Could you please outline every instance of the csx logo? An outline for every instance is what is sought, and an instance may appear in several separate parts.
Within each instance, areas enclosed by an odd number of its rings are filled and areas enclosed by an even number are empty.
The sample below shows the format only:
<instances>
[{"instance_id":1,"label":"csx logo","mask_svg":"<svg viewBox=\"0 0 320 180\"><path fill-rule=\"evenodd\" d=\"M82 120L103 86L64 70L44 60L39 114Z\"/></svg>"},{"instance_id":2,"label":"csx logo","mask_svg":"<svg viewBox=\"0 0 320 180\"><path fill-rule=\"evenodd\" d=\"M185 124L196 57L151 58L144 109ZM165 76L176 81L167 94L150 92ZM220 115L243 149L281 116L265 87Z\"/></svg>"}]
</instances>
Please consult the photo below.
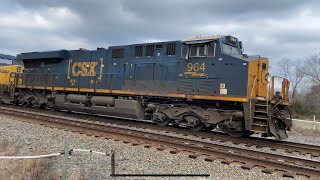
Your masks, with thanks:
<instances>
[{"instance_id":1,"label":"csx logo","mask_svg":"<svg viewBox=\"0 0 320 180\"><path fill-rule=\"evenodd\" d=\"M76 77L82 76L84 77L95 77L97 78L96 81L95 81L91 78L92 79L88 79L92 85L95 82L99 82L102 80L103 69L104 65L103 62L103 58L99 58L99 60L98 61L88 62L73 62L73 60L71 59L69 59L68 70L67 79L69 79L71 84L73 85L77 82ZM97 69L98 73L97 75L96 71ZM98 65L99 69L96 68ZM100 66L98 64L99 62Z\"/></svg>"},{"instance_id":2,"label":"csx logo","mask_svg":"<svg viewBox=\"0 0 320 180\"><path fill-rule=\"evenodd\" d=\"M72 64L72 75L75 76L96 76L95 67L97 66L98 62L76 62Z\"/></svg>"},{"instance_id":3,"label":"csx logo","mask_svg":"<svg viewBox=\"0 0 320 180\"><path fill-rule=\"evenodd\" d=\"M72 62L71 58L69 61L68 68L68 79L70 79L70 77L71 73L74 77L81 76L85 77L86 76L96 76L96 72L95 69L98 64L99 63L95 61L91 62ZM102 60L101 63L102 65Z\"/></svg>"}]
</instances>

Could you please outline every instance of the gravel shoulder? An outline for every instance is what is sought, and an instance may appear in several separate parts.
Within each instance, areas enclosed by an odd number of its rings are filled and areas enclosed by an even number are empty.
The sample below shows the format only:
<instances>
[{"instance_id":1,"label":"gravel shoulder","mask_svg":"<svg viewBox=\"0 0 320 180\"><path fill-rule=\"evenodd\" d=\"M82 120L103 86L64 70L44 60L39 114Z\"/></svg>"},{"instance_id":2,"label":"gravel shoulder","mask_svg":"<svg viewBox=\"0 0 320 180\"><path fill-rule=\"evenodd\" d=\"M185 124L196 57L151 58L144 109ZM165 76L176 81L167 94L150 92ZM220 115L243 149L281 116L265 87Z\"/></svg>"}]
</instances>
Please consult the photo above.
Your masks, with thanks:
<instances>
[{"instance_id":1,"label":"gravel shoulder","mask_svg":"<svg viewBox=\"0 0 320 180\"><path fill-rule=\"evenodd\" d=\"M10 119L6 117L0 117L0 139L1 143L6 142L13 146L18 148L17 155L29 155L38 152L56 153L63 150L65 136L69 137L70 149L86 149L108 153L114 150L116 153L116 172L123 174L144 174L150 174L154 173L159 174L192 174L210 174L210 178L198 177L165 177L161 178L145 177L142 179L233 179L237 178L246 179L289 179L283 177L278 171L271 174L266 174L261 172L261 168L254 168L251 170L245 170L241 169L239 164L235 163L228 165L223 164L218 160L211 162L204 161L202 156L196 159L188 158L189 154L185 152L181 152L177 154L170 154L169 150L159 151L152 147L146 148L140 145L136 146L132 146L132 144L108 139L94 137L41 126ZM69 179L141 179L141 177L134 178L132 177L110 177L110 157L101 155L76 152L70 158L68 171L69 175ZM62 157L50 159L53 170L60 174L62 167ZM298 139L296 137L302 138L298 132L292 132L291 136L295 136L292 140ZM23 160L11 160L11 163L18 163ZM297 177L294 179L307 179L304 177ZM320 142L313 142L319 145ZM8 177L0 177L2 179Z\"/></svg>"},{"instance_id":2,"label":"gravel shoulder","mask_svg":"<svg viewBox=\"0 0 320 180\"><path fill-rule=\"evenodd\" d=\"M293 127L291 131L288 134L289 137L288 138L286 141L293 142L309 144L316 145L320 146L320 131L317 130L305 129L297 127Z\"/></svg>"}]
</instances>

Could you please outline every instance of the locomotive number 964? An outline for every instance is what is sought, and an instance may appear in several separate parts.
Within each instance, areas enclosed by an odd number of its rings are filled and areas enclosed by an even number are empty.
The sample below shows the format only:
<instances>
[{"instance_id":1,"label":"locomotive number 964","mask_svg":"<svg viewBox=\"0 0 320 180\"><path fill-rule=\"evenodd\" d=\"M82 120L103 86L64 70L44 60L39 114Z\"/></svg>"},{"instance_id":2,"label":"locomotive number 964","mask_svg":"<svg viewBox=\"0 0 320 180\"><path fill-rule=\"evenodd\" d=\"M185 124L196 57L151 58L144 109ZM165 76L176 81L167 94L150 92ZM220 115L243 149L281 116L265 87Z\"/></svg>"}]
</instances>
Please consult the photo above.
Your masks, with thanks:
<instances>
[{"instance_id":1,"label":"locomotive number 964","mask_svg":"<svg viewBox=\"0 0 320 180\"><path fill-rule=\"evenodd\" d=\"M190 71L198 72L199 70L203 72L205 71L206 67L205 68L205 63L199 64L201 63L188 63L187 66L187 71L191 72Z\"/></svg>"}]
</instances>

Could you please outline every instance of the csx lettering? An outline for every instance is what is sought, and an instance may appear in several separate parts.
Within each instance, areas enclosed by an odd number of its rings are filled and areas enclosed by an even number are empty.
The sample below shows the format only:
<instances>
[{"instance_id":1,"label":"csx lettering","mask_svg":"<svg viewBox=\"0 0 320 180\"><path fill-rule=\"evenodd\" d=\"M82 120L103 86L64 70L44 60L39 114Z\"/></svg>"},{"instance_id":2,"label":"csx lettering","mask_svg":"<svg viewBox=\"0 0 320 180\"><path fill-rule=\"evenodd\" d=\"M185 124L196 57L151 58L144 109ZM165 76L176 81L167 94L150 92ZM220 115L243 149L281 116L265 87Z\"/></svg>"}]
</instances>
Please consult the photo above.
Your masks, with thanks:
<instances>
[{"instance_id":1,"label":"csx lettering","mask_svg":"<svg viewBox=\"0 0 320 180\"><path fill-rule=\"evenodd\" d=\"M73 76L96 76L95 67L97 66L98 62L75 62L74 64L73 62L72 68L72 72Z\"/></svg>"},{"instance_id":2,"label":"csx lettering","mask_svg":"<svg viewBox=\"0 0 320 180\"><path fill-rule=\"evenodd\" d=\"M205 63L202 63L200 66L200 63L188 63L187 66L187 71L191 72L190 71L198 72L200 69L203 73L204 72L206 68L205 67Z\"/></svg>"}]
</instances>

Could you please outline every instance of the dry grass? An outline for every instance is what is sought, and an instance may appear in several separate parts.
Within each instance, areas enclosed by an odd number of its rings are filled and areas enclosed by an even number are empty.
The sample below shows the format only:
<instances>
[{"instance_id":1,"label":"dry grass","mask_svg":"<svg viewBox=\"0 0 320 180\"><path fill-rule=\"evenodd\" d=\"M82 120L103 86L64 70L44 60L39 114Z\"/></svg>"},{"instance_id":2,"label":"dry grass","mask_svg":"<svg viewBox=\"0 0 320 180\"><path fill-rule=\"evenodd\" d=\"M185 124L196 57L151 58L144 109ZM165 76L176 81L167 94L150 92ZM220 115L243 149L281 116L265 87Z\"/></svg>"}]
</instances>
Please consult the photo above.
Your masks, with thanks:
<instances>
[{"instance_id":1,"label":"dry grass","mask_svg":"<svg viewBox=\"0 0 320 180\"><path fill-rule=\"evenodd\" d=\"M56 169L54 169L51 161L47 158L40 158L38 159L23 159L19 160L9 159L0 159L0 179L13 180L57 180L61 178L61 173L58 173ZM19 148L13 146L8 143L8 141L0 142L0 156L13 156L18 154ZM69 172L67 179L70 180L79 180L84 179L84 171L80 170L80 171ZM34 152L34 154L47 154L47 152Z\"/></svg>"},{"instance_id":2,"label":"dry grass","mask_svg":"<svg viewBox=\"0 0 320 180\"><path fill-rule=\"evenodd\" d=\"M49 160L45 158L40 158L42 159L25 159L21 160L5 159L0 159L0 175L1 179L12 179L17 180L15 179L27 180L31 179L38 180L43 180L60 179L60 177L57 172L52 169L52 165ZM13 147L9 145L10 144L6 141L5 141L0 144L0 155L3 156L7 156L16 155L18 151L18 148ZM36 153L42 154L45 152L38 152Z\"/></svg>"}]
</instances>

